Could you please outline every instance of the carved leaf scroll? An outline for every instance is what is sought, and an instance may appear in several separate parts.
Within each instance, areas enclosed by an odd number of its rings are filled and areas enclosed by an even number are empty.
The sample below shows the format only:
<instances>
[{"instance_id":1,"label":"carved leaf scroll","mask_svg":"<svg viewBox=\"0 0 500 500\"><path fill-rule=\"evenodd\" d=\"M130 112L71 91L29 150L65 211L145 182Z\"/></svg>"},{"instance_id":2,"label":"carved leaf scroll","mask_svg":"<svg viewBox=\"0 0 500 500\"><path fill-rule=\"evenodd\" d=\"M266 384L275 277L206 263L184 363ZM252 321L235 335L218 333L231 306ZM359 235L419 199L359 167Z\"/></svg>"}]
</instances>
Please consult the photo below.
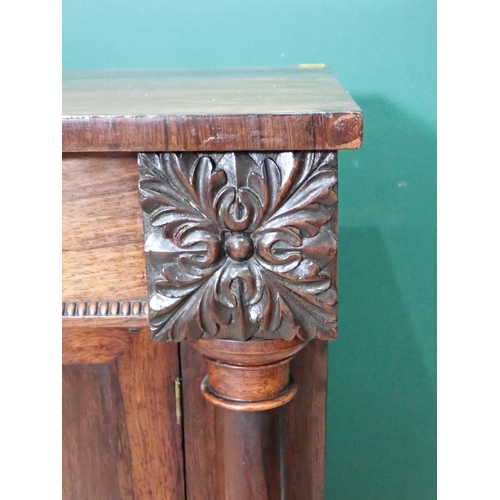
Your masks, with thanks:
<instances>
[{"instance_id":1,"label":"carved leaf scroll","mask_svg":"<svg viewBox=\"0 0 500 500\"><path fill-rule=\"evenodd\" d=\"M138 160L140 177L139 186L144 216L145 244L150 302L149 316L153 339L179 341L184 339L215 338L236 339L313 338L332 339L336 337L337 317L337 157L335 152L287 153L233 153L217 154L191 153L139 154Z\"/></svg>"}]
</instances>

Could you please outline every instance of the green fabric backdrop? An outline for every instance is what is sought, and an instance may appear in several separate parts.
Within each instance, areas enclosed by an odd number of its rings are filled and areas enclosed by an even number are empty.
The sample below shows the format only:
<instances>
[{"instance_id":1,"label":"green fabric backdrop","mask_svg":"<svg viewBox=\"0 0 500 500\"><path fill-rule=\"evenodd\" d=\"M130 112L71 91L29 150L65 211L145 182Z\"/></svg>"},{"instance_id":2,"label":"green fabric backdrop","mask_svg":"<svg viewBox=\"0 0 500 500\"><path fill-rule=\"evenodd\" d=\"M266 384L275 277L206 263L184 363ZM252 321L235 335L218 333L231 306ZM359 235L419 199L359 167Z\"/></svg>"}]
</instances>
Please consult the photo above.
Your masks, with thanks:
<instances>
[{"instance_id":1,"label":"green fabric backdrop","mask_svg":"<svg viewBox=\"0 0 500 500\"><path fill-rule=\"evenodd\" d=\"M287 0L63 0L63 70L121 68L268 66L290 66L302 63L326 63L362 108L365 116L364 143L360 151L339 153L340 220L339 225L339 340L330 344L326 492L325 499L346 500L424 500L436 498L436 6L434 0Z\"/></svg>"}]
</instances>

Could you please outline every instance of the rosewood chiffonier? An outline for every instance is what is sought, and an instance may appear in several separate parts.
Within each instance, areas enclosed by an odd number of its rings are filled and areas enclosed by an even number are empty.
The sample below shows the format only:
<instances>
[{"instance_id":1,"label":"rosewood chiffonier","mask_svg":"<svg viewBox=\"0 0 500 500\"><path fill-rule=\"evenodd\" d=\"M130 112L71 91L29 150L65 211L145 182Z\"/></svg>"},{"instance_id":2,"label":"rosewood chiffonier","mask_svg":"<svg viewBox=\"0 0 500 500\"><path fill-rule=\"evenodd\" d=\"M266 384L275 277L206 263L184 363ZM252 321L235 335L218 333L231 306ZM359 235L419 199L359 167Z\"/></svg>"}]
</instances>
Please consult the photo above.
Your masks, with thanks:
<instances>
[{"instance_id":1,"label":"rosewood chiffonier","mask_svg":"<svg viewBox=\"0 0 500 500\"><path fill-rule=\"evenodd\" d=\"M292 68L71 72L63 75L62 160L63 190L63 300L62 308L63 402L63 491L65 500L319 500L324 497L327 342L337 336L337 278L338 150L361 147L363 114L326 66L304 65Z\"/></svg>"}]
</instances>

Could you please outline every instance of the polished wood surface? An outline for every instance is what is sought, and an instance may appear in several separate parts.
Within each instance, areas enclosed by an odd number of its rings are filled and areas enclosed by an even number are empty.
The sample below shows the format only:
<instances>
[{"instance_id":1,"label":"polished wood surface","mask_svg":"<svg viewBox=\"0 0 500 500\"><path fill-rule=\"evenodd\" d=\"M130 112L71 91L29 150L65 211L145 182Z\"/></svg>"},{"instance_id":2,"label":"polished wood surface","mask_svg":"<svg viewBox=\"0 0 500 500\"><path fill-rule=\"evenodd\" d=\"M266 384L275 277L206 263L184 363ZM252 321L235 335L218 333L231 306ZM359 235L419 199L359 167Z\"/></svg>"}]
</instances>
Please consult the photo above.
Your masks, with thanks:
<instances>
[{"instance_id":1,"label":"polished wood surface","mask_svg":"<svg viewBox=\"0 0 500 500\"><path fill-rule=\"evenodd\" d=\"M298 393L287 405L283 406L285 418L284 430L285 434L286 496L287 500L324 500L325 445L326 432L327 343L313 339L304 349L297 353L291 362L291 375L298 385ZM207 372L206 362L201 354L186 343L181 343L181 361L183 376L184 445L186 461L186 490L187 500L221 499L217 496L221 478L218 472L223 465L218 464L218 470L214 465L218 460L222 460L216 434L220 412L213 405L204 399L200 392L200 385ZM278 410L269 410L265 413L280 412ZM223 412L231 410L219 409Z\"/></svg>"},{"instance_id":2,"label":"polished wood surface","mask_svg":"<svg viewBox=\"0 0 500 500\"><path fill-rule=\"evenodd\" d=\"M360 109L327 67L264 68L193 70L140 70L85 72L67 72L63 78L63 152L94 151L170 151L315 150L356 149L362 145L362 115Z\"/></svg>"},{"instance_id":3,"label":"polished wood surface","mask_svg":"<svg viewBox=\"0 0 500 500\"><path fill-rule=\"evenodd\" d=\"M281 500L286 499L285 465L286 458L285 453L284 406L273 410L241 413L217 407L215 415L216 425L215 433L217 465L217 494L214 498L218 500Z\"/></svg>"},{"instance_id":4,"label":"polished wood surface","mask_svg":"<svg viewBox=\"0 0 500 500\"><path fill-rule=\"evenodd\" d=\"M141 299L147 298L146 274L143 246L143 224L137 185L138 181L137 154L73 154L63 155L62 167L63 203L63 216L62 255L63 273L62 292L64 301L106 300L110 301Z\"/></svg>"},{"instance_id":5,"label":"polished wood surface","mask_svg":"<svg viewBox=\"0 0 500 500\"><path fill-rule=\"evenodd\" d=\"M217 488L216 451L215 430L216 416L215 412L216 407L205 399L200 392L200 385L207 372L207 363L205 358L186 342L181 342L180 347L180 356L182 371L182 402L183 408L184 442L186 489L186 500L205 500L212 498L216 499Z\"/></svg>"},{"instance_id":6,"label":"polished wood surface","mask_svg":"<svg viewBox=\"0 0 500 500\"><path fill-rule=\"evenodd\" d=\"M191 345L207 359L208 374L202 382L202 392L205 398L213 404L217 406L235 411L252 412L274 409L287 403L294 397L297 391L297 387L294 381L290 379L290 361L296 354L306 346L308 342L297 338L287 341L282 339L268 340L257 340L245 342L219 339L190 341Z\"/></svg>"},{"instance_id":7,"label":"polished wood surface","mask_svg":"<svg viewBox=\"0 0 500 500\"><path fill-rule=\"evenodd\" d=\"M96 364L109 363L130 346L134 340L135 334L126 328L63 328L62 337L62 364Z\"/></svg>"},{"instance_id":8,"label":"polished wood surface","mask_svg":"<svg viewBox=\"0 0 500 500\"><path fill-rule=\"evenodd\" d=\"M285 389L289 382L289 360L285 360L269 365L248 367L239 365L229 365L222 363L208 362L208 380L210 383L209 388L225 399L246 401L256 399L265 401L276 396L281 394Z\"/></svg>"},{"instance_id":9,"label":"polished wood surface","mask_svg":"<svg viewBox=\"0 0 500 500\"><path fill-rule=\"evenodd\" d=\"M260 114L317 112L322 113L348 112L361 111L328 68L321 64L314 67L249 68L185 69L113 70L82 72L63 72L63 116L140 115L149 116L157 114L170 115L227 115L256 113Z\"/></svg>"},{"instance_id":10,"label":"polished wood surface","mask_svg":"<svg viewBox=\"0 0 500 500\"><path fill-rule=\"evenodd\" d=\"M286 480L287 500L324 500L324 492L326 439L326 410L328 367L328 343L318 340L313 340L291 360L291 375L298 384L298 394L286 405L285 444L287 461L286 474Z\"/></svg>"},{"instance_id":11,"label":"polished wood surface","mask_svg":"<svg viewBox=\"0 0 500 500\"><path fill-rule=\"evenodd\" d=\"M184 500L184 487L182 441L182 426L177 422L175 403L175 380L179 377L178 344L151 343L146 328L126 340L127 346L108 363L103 363L103 354L107 349L95 345L80 362L86 364L76 364L78 360L74 353L69 365L63 365L63 499L71 500ZM116 339L116 331L104 329L100 332L86 332L102 338ZM83 331L74 330L69 335L85 335ZM72 354L63 348L63 356Z\"/></svg>"},{"instance_id":12,"label":"polished wood surface","mask_svg":"<svg viewBox=\"0 0 500 500\"><path fill-rule=\"evenodd\" d=\"M68 500L107 500L112 498L130 500L134 497L130 448L124 424L125 420L124 408L121 400L116 361L112 364L84 365L63 366L63 499Z\"/></svg>"},{"instance_id":13,"label":"polished wood surface","mask_svg":"<svg viewBox=\"0 0 500 500\"><path fill-rule=\"evenodd\" d=\"M182 440L182 423L178 421L175 392L175 383L180 377L178 345L151 342L148 329L143 329L137 339L134 348L126 350L118 359L118 366L127 424L134 475L135 500L185 500Z\"/></svg>"}]
</instances>

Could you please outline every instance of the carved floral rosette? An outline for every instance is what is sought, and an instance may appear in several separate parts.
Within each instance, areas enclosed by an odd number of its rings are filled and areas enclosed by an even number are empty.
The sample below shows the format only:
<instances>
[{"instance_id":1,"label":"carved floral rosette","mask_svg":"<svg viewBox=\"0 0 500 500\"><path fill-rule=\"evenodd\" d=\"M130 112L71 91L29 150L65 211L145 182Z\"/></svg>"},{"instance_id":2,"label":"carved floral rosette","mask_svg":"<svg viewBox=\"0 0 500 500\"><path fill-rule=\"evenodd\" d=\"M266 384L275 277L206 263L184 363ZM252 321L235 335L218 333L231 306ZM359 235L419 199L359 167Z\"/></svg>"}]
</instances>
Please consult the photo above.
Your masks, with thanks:
<instances>
[{"instance_id":1,"label":"carved floral rosette","mask_svg":"<svg viewBox=\"0 0 500 500\"><path fill-rule=\"evenodd\" d=\"M234 340L312 338L332 339L336 337L337 317L337 152L279 153L191 153L139 154L140 189L144 219L146 261L150 304L149 317L153 340L179 341L184 339L217 338Z\"/></svg>"}]
</instances>

